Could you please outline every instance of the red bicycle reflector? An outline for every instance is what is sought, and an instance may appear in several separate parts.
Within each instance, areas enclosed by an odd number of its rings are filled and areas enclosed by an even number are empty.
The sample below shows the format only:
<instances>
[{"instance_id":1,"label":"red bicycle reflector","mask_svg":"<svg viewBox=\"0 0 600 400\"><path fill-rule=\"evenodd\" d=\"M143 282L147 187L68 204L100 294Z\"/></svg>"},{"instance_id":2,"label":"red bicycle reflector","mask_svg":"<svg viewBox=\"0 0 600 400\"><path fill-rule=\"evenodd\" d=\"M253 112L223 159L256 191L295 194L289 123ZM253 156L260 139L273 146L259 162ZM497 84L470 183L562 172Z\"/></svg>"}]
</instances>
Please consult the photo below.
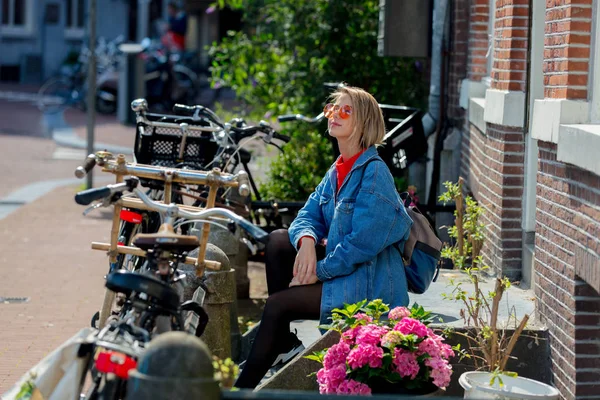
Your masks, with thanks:
<instances>
[{"instance_id":1,"label":"red bicycle reflector","mask_svg":"<svg viewBox=\"0 0 600 400\"><path fill-rule=\"evenodd\" d=\"M143 218L141 214L128 210L121 210L120 215L120 219L124 221L132 223L139 224L141 223Z\"/></svg>"},{"instance_id":2,"label":"red bicycle reflector","mask_svg":"<svg viewBox=\"0 0 600 400\"><path fill-rule=\"evenodd\" d=\"M101 373L112 373L122 379L127 379L129 371L136 368L137 362L132 358L125 354L113 351L103 351L98 354L96 361L96 368Z\"/></svg>"}]
</instances>

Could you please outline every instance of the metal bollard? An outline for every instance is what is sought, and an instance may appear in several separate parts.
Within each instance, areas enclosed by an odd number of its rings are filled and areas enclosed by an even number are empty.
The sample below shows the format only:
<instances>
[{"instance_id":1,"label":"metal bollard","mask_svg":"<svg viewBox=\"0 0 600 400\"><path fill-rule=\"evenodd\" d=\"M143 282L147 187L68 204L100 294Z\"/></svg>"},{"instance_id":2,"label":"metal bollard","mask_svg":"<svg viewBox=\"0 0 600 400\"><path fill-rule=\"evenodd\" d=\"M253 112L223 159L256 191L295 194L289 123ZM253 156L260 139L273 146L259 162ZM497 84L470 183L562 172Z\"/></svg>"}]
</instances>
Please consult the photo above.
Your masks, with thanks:
<instances>
[{"instance_id":1,"label":"metal bollard","mask_svg":"<svg viewBox=\"0 0 600 400\"><path fill-rule=\"evenodd\" d=\"M211 354L205 343L197 337L181 332L168 332L159 336L150 343L138 362L137 368L129 372L126 400L143 399L165 400L189 398L201 398L207 400L220 400L220 391L219 382L214 379L214 371Z\"/></svg>"}]
</instances>

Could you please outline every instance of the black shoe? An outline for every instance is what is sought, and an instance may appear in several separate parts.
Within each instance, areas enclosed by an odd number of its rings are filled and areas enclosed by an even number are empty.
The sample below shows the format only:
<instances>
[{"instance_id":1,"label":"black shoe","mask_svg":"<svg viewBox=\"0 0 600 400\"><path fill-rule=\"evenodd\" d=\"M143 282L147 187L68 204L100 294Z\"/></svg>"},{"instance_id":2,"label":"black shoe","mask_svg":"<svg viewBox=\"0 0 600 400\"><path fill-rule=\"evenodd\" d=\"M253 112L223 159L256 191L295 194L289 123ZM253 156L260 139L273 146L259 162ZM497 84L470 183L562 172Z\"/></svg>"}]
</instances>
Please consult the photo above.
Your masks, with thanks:
<instances>
[{"instance_id":1,"label":"black shoe","mask_svg":"<svg viewBox=\"0 0 600 400\"><path fill-rule=\"evenodd\" d=\"M305 348L302 342L298 338L296 334L290 332L287 346L283 348L286 349L279 354L272 365L272 367L280 367L286 364L303 351Z\"/></svg>"}]
</instances>

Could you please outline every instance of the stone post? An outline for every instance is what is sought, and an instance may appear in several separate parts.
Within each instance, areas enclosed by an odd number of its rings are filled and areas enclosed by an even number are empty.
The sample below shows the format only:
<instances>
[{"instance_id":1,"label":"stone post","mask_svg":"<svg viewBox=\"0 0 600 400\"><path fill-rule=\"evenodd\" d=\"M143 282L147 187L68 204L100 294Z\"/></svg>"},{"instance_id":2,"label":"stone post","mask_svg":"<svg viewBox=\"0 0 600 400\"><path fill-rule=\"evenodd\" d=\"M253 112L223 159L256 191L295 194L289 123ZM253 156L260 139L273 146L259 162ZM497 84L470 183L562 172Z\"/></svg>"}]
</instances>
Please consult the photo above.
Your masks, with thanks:
<instances>
[{"instance_id":1,"label":"stone post","mask_svg":"<svg viewBox=\"0 0 600 400\"><path fill-rule=\"evenodd\" d=\"M190 300L198 287L206 287L206 293L203 306L209 317L209 321L202 338L214 355L222 359L230 357L234 359L238 358L241 338L237 321L235 271L231 268L227 257L220 248L209 242L206 253L206 259L217 261L221 263L221 271L206 270L203 278L196 278L194 265L181 265L179 269L187 274L184 292L184 300ZM197 256L197 249L189 255L193 257Z\"/></svg>"},{"instance_id":2,"label":"stone post","mask_svg":"<svg viewBox=\"0 0 600 400\"><path fill-rule=\"evenodd\" d=\"M138 362L137 368L129 372L126 400L141 399L167 400L174 399L190 399L195 398L207 400L217 400L221 397L219 383L214 378L214 372L211 353L204 342L197 337L181 332L168 332L159 336L150 343Z\"/></svg>"}]
</instances>

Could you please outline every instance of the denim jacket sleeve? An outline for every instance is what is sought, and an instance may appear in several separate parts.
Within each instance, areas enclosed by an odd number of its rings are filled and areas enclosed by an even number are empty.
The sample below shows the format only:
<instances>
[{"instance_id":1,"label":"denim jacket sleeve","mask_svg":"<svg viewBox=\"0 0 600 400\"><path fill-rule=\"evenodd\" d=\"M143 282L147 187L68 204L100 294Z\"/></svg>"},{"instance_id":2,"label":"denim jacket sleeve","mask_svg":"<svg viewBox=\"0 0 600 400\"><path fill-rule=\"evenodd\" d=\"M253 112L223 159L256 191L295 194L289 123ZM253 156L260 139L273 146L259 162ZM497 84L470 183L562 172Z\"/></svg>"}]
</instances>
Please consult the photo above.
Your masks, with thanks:
<instances>
[{"instance_id":1,"label":"denim jacket sleeve","mask_svg":"<svg viewBox=\"0 0 600 400\"><path fill-rule=\"evenodd\" d=\"M317 243L327 235L327 228L320 204L320 199L322 195L323 188L327 182L329 173L328 172L315 190L309 197L306 203L300 211L290 226L288 230L290 240L293 246L298 250L298 243L301 238L305 236L311 236Z\"/></svg>"},{"instance_id":2,"label":"denim jacket sleeve","mask_svg":"<svg viewBox=\"0 0 600 400\"><path fill-rule=\"evenodd\" d=\"M412 222L398 196L392 178L383 162L372 162L367 165L363 175L361 186L357 195L354 212L352 219L352 232L346 236L326 257L317 263L317 277L322 281L350 274L361 264L371 260L383 250L394 243L408 238Z\"/></svg>"}]
</instances>

